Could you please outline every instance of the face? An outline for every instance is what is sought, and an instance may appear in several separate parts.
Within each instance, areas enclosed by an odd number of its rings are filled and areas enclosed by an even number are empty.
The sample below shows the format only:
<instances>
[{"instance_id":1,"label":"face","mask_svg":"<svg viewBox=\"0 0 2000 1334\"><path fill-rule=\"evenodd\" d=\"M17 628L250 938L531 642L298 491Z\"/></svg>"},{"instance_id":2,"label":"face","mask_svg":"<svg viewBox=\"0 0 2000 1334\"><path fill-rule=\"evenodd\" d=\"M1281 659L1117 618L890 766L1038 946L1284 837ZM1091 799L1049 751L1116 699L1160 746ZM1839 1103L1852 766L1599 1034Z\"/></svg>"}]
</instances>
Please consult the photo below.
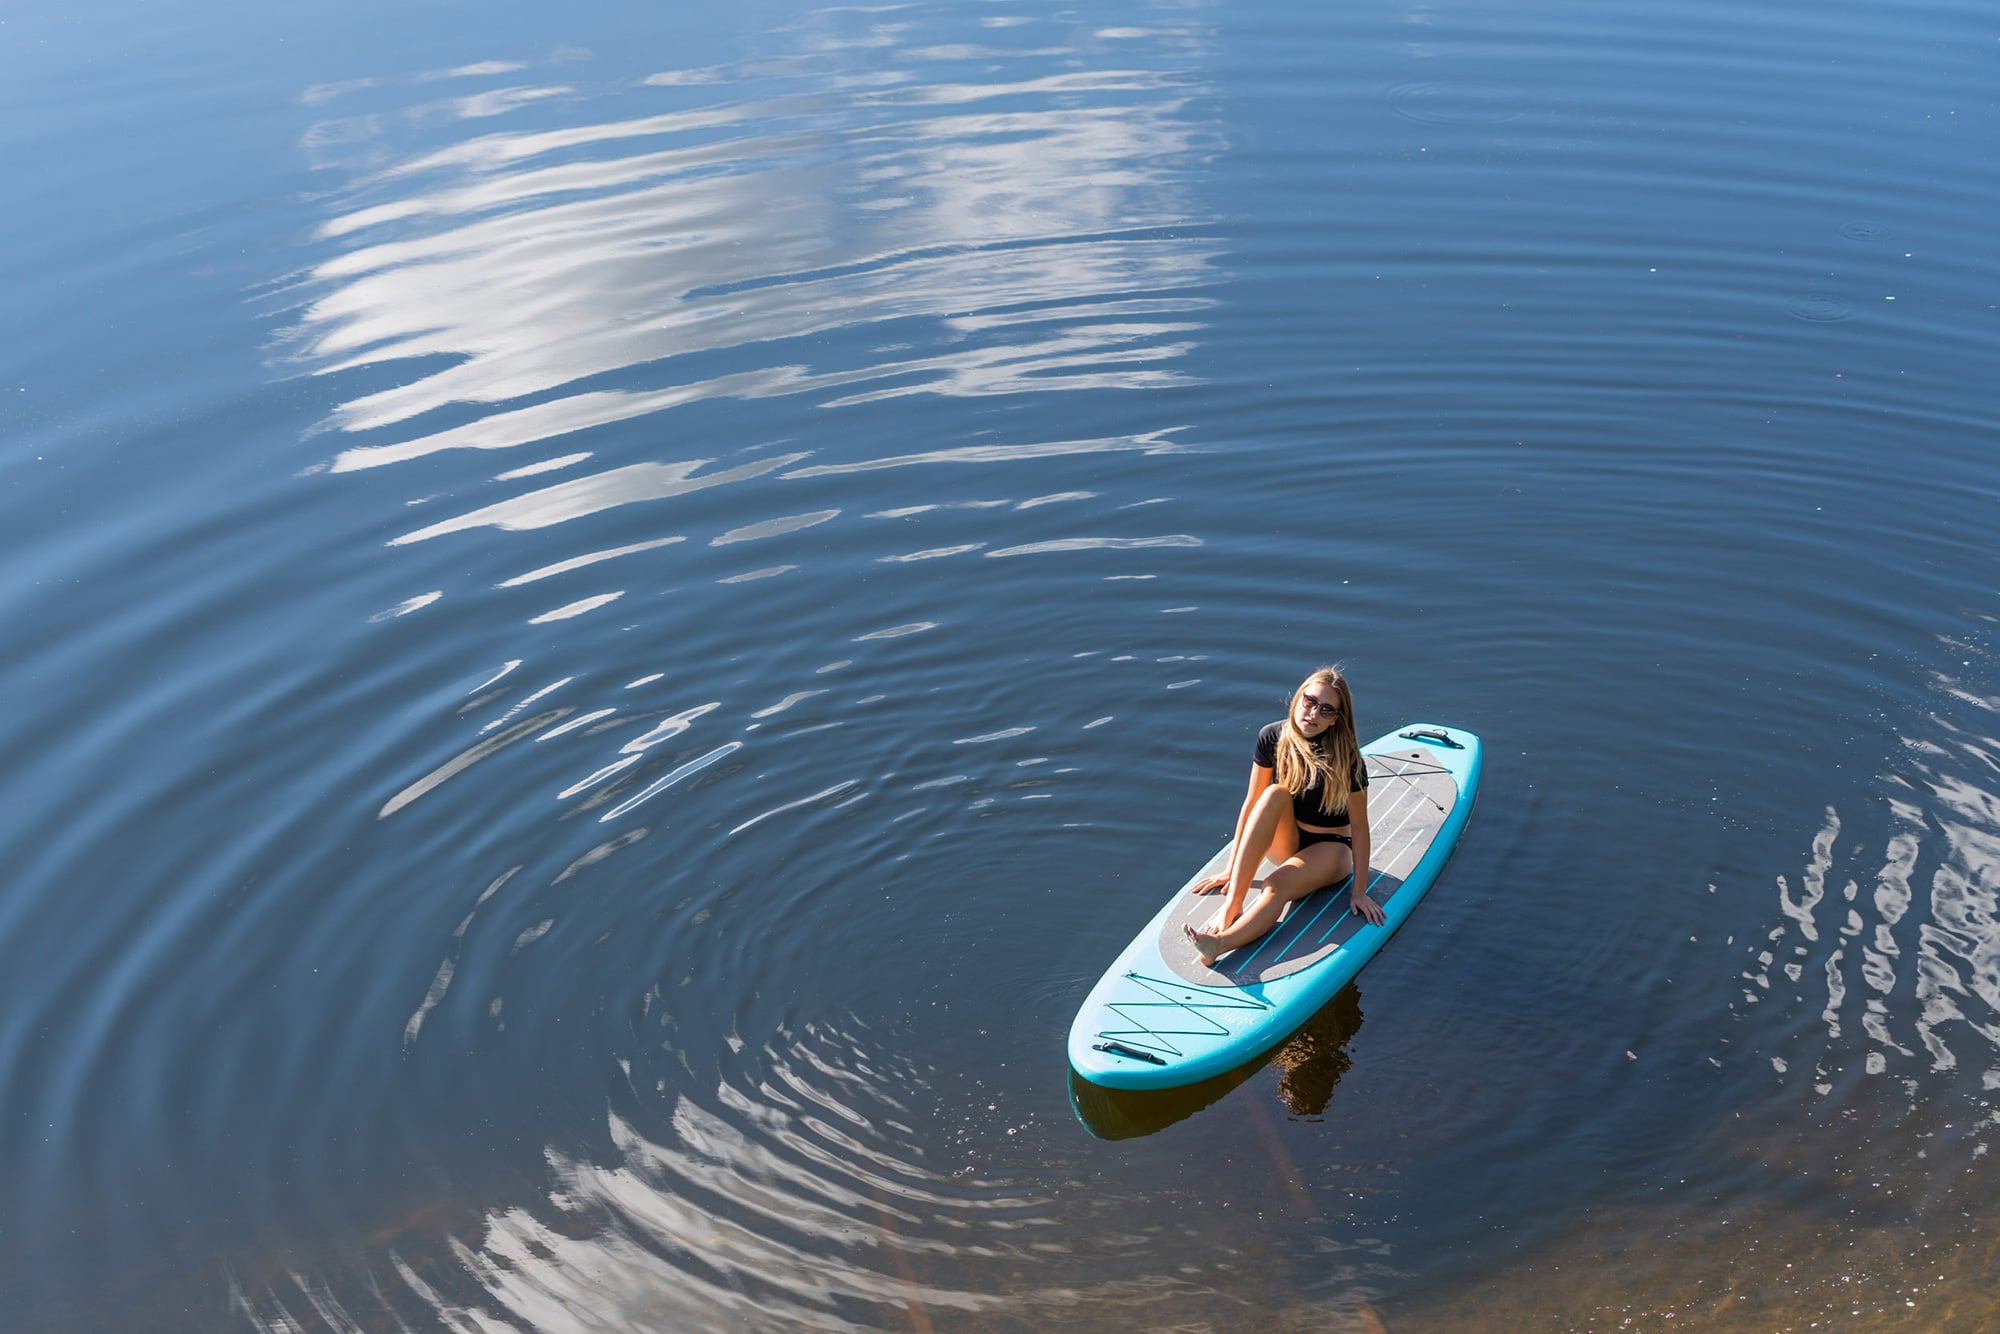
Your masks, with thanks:
<instances>
[{"instance_id":1,"label":"face","mask_svg":"<svg viewBox=\"0 0 2000 1334\"><path fill-rule=\"evenodd\" d=\"M1340 697L1336 685L1313 682L1305 686L1294 699L1292 721L1301 733L1309 737L1318 735L1340 719Z\"/></svg>"}]
</instances>

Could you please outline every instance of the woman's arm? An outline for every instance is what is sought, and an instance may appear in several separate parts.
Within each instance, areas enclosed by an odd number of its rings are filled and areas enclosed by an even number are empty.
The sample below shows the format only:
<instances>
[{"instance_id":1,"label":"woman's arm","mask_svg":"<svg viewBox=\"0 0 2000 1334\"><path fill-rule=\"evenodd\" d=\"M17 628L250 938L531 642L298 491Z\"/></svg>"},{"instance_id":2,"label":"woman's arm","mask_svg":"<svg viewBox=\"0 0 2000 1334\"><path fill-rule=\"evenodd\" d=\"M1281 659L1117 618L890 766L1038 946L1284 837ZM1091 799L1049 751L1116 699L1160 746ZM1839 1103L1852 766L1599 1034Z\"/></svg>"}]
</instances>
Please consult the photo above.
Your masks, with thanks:
<instances>
[{"instance_id":1,"label":"woman's arm","mask_svg":"<svg viewBox=\"0 0 2000 1334\"><path fill-rule=\"evenodd\" d=\"M1367 895L1370 877L1371 835L1367 812L1367 793L1365 788L1350 794L1347 810L1350 818L1350 836L1352 841L1353 878L1350 890L1350 901L1353 909L1371 924L1380 924L1386 918L1383 908Z\"/></svg>"},{"instance_id":2,"label":"woman's arm","mask_svg":"<svg viewBox=\"0 0 2000 1334\"><path fill-rule=\"evenodd\" d=\"M1214 893L1228 884L1247 821L1259 795L1274 782L1274 770L1269 767L1253 764L1250 775L1247 792L1239 814L1231 845L1230 868L1220 874L1203 878L1192 887L1192 892L1200 894Z\"/></svg>"}]
</instances>

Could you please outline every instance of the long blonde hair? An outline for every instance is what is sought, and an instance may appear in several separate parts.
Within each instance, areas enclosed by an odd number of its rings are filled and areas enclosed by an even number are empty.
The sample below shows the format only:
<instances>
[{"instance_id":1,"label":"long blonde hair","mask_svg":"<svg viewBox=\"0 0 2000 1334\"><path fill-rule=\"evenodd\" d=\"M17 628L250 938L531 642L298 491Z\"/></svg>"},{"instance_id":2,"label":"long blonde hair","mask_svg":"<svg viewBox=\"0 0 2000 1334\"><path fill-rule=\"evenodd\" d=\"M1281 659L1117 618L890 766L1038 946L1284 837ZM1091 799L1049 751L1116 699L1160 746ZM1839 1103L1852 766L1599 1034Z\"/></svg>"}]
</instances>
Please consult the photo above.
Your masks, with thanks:
<instances>
[{"instance_id":1,"label":"long blonde hair","mask_svg":"<svg viewBox=\"0 0 2000 1334\"><path fill-rule=\"evenodd\" d=\"M1361 762L1348 684L1336 666L1322 666L1307 677L1293 693L1276 746L1275 780L1279 786L1295 797L1310 787L1316 775L1322 783L1321 811L1329 816L1346 811L1350 789ZM1339 700L1339 715L1329 728L1320 734L1323 750L1298 730L1296 723L1299 697L1313 686L1332 687Z\"/></svg>"}]
</instances>

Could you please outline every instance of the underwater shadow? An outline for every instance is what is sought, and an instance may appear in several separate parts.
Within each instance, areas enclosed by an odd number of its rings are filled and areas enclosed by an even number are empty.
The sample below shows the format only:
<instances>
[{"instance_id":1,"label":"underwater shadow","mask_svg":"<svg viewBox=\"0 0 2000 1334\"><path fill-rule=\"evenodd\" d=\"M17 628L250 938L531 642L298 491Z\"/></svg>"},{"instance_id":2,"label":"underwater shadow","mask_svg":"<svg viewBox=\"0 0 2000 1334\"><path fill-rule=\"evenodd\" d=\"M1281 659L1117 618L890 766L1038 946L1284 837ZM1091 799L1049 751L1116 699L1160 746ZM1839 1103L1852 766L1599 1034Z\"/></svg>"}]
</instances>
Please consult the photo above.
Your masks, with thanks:
<instances>
[{"instance_id":1,"label":"underwater shadow","mask_svg":"<svg viewBox=\"0 0 2000 1334\"><path fill-rule=\"evenodd\" d=\"M1070 1102L1080 1122L1094 1136L1108 1142L1154 1134L1214 1104L1270 1064L1279 1068L1277 1097L1293 1118L1320 1120L1339 1081L1352 1064L1346 1049L1363 1022L1358 985L1348 985L1283 1042L1232 1070L1192 1084L1174 1088L1138 1090L1105 1088L1087 1081L1072 1068L1069 1072Z\"/></svg>"}]
</instances>

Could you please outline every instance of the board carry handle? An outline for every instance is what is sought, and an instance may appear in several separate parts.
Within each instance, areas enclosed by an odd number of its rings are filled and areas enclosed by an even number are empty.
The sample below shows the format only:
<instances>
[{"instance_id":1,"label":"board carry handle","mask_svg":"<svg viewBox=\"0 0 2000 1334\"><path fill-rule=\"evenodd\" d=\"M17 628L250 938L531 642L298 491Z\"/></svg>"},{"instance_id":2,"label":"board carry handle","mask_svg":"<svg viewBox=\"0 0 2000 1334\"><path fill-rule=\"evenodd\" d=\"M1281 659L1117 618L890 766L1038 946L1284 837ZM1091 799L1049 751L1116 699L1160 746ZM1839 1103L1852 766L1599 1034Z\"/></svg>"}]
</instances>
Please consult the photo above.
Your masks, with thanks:
<instances>
[{"instance_id":1,"label":"board carry handle","mask_svg":"<svg viewBox=\"0 0 2000 1334\"><path fill-rule=\"evenodd\" d=\"M1422 728L1403 732L1398 735L1405 739L1425 741L1453 749L1464 749L1463 744L1457 741L1441 730Z\"/></svg>"},{"instance_id":2,"label":"board carry handle","mask_svg":"<svg viewBox=\"0 0 2000 1334\"><path fill-rule=\"evenodd\" d=\"M1093 1044L1093 1050L1117 1054L1144 1061L1156 1065L1166 1065L1165 1061L1152 1053L1126 1046L1113 1040Z\"/></svg>"}]
</instances>

